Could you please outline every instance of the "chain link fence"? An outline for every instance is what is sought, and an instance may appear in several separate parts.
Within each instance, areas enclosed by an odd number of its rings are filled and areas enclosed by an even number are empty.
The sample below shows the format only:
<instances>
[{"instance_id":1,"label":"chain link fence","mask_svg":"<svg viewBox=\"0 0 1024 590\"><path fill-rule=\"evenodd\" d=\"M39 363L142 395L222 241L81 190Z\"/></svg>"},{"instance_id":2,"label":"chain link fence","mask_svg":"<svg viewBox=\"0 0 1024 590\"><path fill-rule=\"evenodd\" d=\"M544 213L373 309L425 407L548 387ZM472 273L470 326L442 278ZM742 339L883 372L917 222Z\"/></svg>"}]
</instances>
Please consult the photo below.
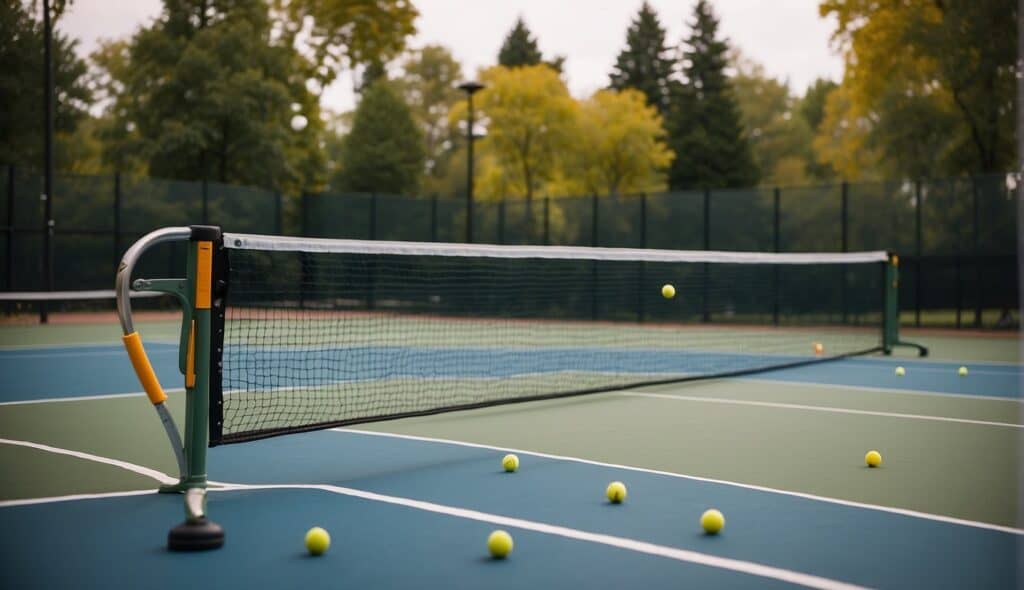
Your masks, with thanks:
<instances>
[{"instance_id":1,"label":"chain link fence","mask_svg":"<svg viewBox=\"0 0 1024 590\"><path fill-rule=\"evenodd\" d=\"M618 196L596 196L477 201L473 207L474 241L501 244L544 244L612 247L783 252L889 250L901 255L902 280L900 293L903 325L966 328L1015 328L1017 324L1016 178L1007 174L909 182L846 183L798 187L690 191ZM461 242L466 239L466 203L463 199L376 194L306 194L296 198L257 188L112 175L56 175L53 199L54 233L53 290L110 289L121 254L136 238L157 227L203 223L221 225L226 231L362 239ZM0 291L34 291L47 289L43 260L44 227L40 175L8 166L3 169L3 205L0 209ZM175 276L183 266L185 253L181 246L165 245L144 260L139 273L154 276Z\"/></svg>"}]
</instances>

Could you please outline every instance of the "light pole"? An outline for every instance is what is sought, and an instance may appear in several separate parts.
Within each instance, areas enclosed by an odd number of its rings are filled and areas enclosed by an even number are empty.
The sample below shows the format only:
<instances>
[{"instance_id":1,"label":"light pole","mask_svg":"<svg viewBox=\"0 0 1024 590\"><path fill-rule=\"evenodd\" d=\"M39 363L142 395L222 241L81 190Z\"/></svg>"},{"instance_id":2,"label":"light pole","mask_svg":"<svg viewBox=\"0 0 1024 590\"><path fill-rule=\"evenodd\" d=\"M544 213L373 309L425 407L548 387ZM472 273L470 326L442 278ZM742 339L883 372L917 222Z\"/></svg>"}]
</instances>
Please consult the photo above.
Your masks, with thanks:
<instances>
[{"instance_id":1,"label":"light pole","mask_svg":"<svg viewBox=\"0 0 1024 590\"><path fill-rule=\"evenodd\" d=\"M468 150L467 161L467 193L466 216L466 243L473 243L473 197L474 179L473 175L474 167L474 135L473 131L474 123L473 95L485 87L481 83L469 81L462 84L457 87L467 93L468 102L467 129Z\"/></svg>"}]
</instances>

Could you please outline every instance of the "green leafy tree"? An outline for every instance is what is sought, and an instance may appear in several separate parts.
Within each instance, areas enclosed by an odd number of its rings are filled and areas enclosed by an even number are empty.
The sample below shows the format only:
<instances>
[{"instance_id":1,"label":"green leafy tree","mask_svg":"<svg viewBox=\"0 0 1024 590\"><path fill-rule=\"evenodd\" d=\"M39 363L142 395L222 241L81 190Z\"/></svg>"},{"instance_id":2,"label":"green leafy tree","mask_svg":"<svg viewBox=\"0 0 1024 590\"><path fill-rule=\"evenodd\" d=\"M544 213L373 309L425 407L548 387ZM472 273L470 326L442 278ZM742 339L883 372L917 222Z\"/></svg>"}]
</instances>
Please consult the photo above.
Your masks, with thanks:
<instances>
[{"instance_id":1,"label":"green leafy tree","mask_svg":"<svg viewBox=\"0 0 1024 590\"><path fill-rule=\"evenodd\" d=\"M43 106L43 29L41 19L37 19L25 3L18 0L10 0L0 4L0 74L0 162L38 169L42 169L44 111ZM79 124L87 115L87 109L92 99L87 83L87 68L85 63L76 57L74 41L54 30L52 42L54 81L55 168L70 169L74 167L75 147L70 138Z\"/></svg>"},{"instance_id":2,"label":"green leafy tree","mask_svg":"<svg viewBox=\"0 0 1024 590\"><path fill-rule=\"evenodd\" d=\"M811 147L812 135L810 126L797 111L797 100L793 97L787 84L768 76L761 65L737 54L733 61L737 73L731 80L741 115L744 129L756 164L761 173L761 184L766 185L797 185L806 183L809 179L807 168L813 158Z\"/></svg>"},{"instance_id":3,"label":"green leafy tree","mask_svg":"<svg viewBox=\"0 0 1024 590\"><path fill-rule=\"evenodd\" d=\"M403 63L402 76L395 80L412 112L415 119L422 132L426 156L426 165L423 187L427 193L443 192L449 184L444 179L448 176L447 170L457 144L457 128L449 124L448 116L451 109L464 95L456 86L462 78L462 68L447 48L439 45L428 45L412 52Z\"/></svg>"},{"instance_id":4,"label":"green leafy tree","mask_svg":"<svg viewBox=\"0 0 1024 590\"><path fill-rule=\"evenodd\" d=\"M644 94L649 104L655 106L660 114L665 115L669 109L675 68L676 64L665 41L665 31L660 22L657 14L648 3L644 2L638 14L627 31L627 45L620 53L610 77L610 87L617 90L635 88Z\"/></svg>"},{"instance_id":5,"label":"green leafy tree","mask_svg":"<svg viewBox=\"0 0 1024 590\"><path fill-rule=\"evenodd\" d=\"M297 49L301 54L310 56L312 63L309 74L324 87L332 82L340 71L361 65L384 64L401 53L408 38L416 32L414 22L419 13L409 0L270 0L281 43Z\"/></svg>"},{"instance_id":6,"label":"green leafy tree","mask_svg":"<svg viewBox=\"0 0 1024 590\"><path fill-rule=\"evenodd\" d=\"M365 91L354 114L351 130L344 138L341 145L340 169L331 182L333 188L340 191L413 194L417 192L425 158L422 135L409 108L391 83L380 79Z\"/></svg>"},{"instance_id":7,"label":"green leafy tree","mask_svg":"<svg viewBox=\"0 0 1024 590\"><path fill-rule=\"evenodd\" d=\"M835 82L825 79L817 79L805 92L798 105L796 111L806 124L813 136L817 133L825 116L825 108L828 97L838 86ZM829 181L835 179L835 172L831 167L822 164L812 148L806 166L806 171L812 179L820 181Z\"/></svg>"},{"instance_id":8,"label":"green leafy tree","mask_svg":"<svg viewBox=\"0 0 1024 590\"><path fill-rule=\"evenodd\" d=\"M834 36L846 58L846 74L842 83L843 98L829 101L825 120L835 126L819 130L819 138L832 137L839 146L841 133L862 135L869 146L878 151L883 174L916 175L929 168L932 175L1007 171L1015 165L1015 85L1021 70L1017 64L1017 3L1012 0L910 0L903 2L874 2L867 0L824 0L820 6L821 15L835 18L838 26ZM845 150L833 150L829 163L842 168L845 158L855 155ZM916 136L919 145L929 145L931 153L907 154L906 149ZM848 147L857 147L859 141L847 141Z\"/></svg>"},{"instance_id":9,"label":"green leafy tree","mask_svg":"<svg viewBox=\"0 0 1024 590\"><path fill-rule=\"evenodd\" d=\"M318 141L322 125L317 99L306 88L303 72L310 66L291 46L273 42L267 5L260 0L238 0L228 3L211 3L204 0L166 0L163 14L151 25L141 30L119 50L114 46L96 60L109 66L107 86L117 95L109 110L111 122L105 133L111 161L130 160L128 152L144 160L149 175L190 180L206 179L239 184L247 184L296 192L321 181L323 163Z\"/></svg>"},{"instance_id":10,"label":"green leafy tree","mask_svg":"<svg viewBox=\"0 0 1024 590\"><path fill-rule=\"evenodd\" d=\"M498 64L507 68L545 64L561 74L565 57L557 56L548 61L544 61L536 40L520 16L505 39L498 55Z\"/></svg>"},{"instance_id":11,"label":"green leafy tree","mask_svg":"<svg viewBox=\"0 0 1024 590\"><path fill-rule=\"evenodd\" d=\"M695 17L690 34L686 41L682 59L685 82L676 94L669 122L670 144L676 156L669 173L669 186L674 189L736 187L757 185L759 175L741 124L739 109L726 74L728 44L718 36L718 21L706 0L699 0L695 8Z\"/></svg>"}]
</instances>

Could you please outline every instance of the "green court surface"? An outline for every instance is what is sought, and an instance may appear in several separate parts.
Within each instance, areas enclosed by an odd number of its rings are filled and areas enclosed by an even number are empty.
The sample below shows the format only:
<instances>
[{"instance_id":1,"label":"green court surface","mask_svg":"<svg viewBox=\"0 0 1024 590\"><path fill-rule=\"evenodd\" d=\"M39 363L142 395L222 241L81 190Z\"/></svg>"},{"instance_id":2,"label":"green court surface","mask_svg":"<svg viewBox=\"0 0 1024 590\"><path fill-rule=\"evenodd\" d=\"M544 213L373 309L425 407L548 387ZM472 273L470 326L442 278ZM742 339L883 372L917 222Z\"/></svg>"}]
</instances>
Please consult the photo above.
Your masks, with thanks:
<instances>
[{"instance_id":1,"label":"green court surface","mask_svg":"<svg viewBox=\"0 0 1024 590\"><path fill-rule=\"evenodd\" d=\"M179 586L189 580L205 580L223 587L562 587L579 584L591 587L1012 587L1021 582L1020 448L1024 433L1016 336L912 332L908 336L933 350L927 359L864 357L736 378L649 387L370 424L210 449L209 478L227 486L210 493L209 514L228 531L224 549L202 554L172 554L163 547L167 530L182 519L180 497L137 493L176 475L175 461L151 406L136 384L114 378L123 363L116 325L90 325L0 326L0 363L30 373L4 379L0 405L0 554L4 556L0 587ZM49 393L28 395L34 378L21 356L27 349L52 358ZM321 560L302 557L302 533L317 523L330 529L335 543ZM488 560L482 539L494 528L507 528L517 540L512 556L503 562ZM111 375L105 390L82 388L82 375L63 372L71 356ZM703 536L696 524L701 511L714 506L726 513L726 529L717 537ZM177 322L156 321L139 324L147 341L173 343L179 335ZM615 507L603 501L603 485L620 479L631 489L626 503ZM521 455L521 472L501 474L500 457L510 450ZM55 537L53 551L64 551L60 569L37 547ZM181 424L185 393L171 393L169 407ZM883 466L870 470L862 459L870 448L882 452ZM897 363L908 368L905 379L892 376ZM955 375L960 363L971 368L968 378Z\"/></svg>"}]
</instances>

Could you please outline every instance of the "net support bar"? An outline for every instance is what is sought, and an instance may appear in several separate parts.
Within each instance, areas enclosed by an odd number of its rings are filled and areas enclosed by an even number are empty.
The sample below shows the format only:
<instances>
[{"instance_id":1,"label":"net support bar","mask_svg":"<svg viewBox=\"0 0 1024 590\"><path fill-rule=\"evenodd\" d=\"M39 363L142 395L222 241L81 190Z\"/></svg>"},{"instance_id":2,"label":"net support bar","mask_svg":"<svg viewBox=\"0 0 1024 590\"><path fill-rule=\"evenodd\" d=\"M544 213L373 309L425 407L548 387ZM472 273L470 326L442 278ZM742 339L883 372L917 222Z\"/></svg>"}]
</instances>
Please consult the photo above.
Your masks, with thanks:
<instances>
[{"instance_id":1,"label":"net support bar","mask_svg":"<svg viewBox=\"0 0 1024 590\"><path fill-rule=\"evenodd\" d=\"M924 357L928 355L928 349L922 345L901 340L899 330L900 325L899 292L899 257L894 254L890 254L884 268L883 338L883 352L887 355L891 354L895 347L902 346L916 349L919 356Z\"/></svg>"}]
</instances>

